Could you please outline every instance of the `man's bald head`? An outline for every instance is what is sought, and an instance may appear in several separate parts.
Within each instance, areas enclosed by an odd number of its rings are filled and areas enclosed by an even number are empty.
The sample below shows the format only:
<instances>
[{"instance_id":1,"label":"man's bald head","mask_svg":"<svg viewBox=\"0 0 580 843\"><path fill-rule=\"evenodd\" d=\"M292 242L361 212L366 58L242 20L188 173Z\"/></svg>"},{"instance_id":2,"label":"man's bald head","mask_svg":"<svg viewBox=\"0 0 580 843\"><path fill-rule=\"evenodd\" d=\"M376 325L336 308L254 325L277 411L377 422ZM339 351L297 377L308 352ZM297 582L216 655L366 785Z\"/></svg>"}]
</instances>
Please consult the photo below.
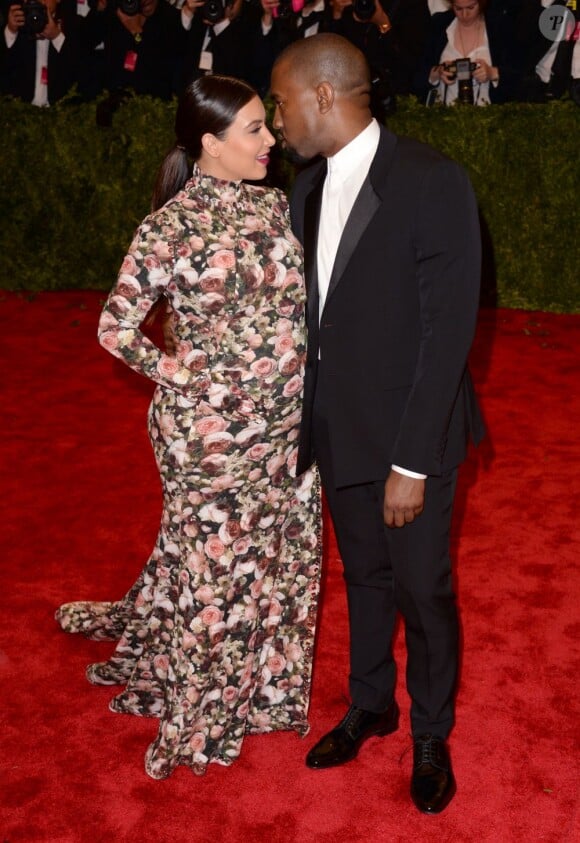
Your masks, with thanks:
<instances>
[{"instance_id":1,"label":"man's bald head","mask_svg":"<svg viewBox=\"0 0 580 843\"><path fill-rule=\"evenodd\" d=\"M325 81L331 84L337 95L356 98L362 95L369 95L371 86L369 66L363 53L349 41L341 36L330 33L322 33L312 37L301 39L290 44L277 59L275 65L283 63L295 77L305 84L315 86L319 83Z\"/></svg>"},{"instance_id":2,"label":"man's bald head","mask_svg":"<svg viewBox=\"0 0 580 843\"><path fill-rule=\"evenodd\" d=\"M343 37L328 32L294 42L281 53L273 67L271 83L271 95L276 106L273 124L286 148L302 159L309 159L317 155L330 157L356 137L371 121L370 102L370 71L364 54Z\"/></svg>"}]
</instances>

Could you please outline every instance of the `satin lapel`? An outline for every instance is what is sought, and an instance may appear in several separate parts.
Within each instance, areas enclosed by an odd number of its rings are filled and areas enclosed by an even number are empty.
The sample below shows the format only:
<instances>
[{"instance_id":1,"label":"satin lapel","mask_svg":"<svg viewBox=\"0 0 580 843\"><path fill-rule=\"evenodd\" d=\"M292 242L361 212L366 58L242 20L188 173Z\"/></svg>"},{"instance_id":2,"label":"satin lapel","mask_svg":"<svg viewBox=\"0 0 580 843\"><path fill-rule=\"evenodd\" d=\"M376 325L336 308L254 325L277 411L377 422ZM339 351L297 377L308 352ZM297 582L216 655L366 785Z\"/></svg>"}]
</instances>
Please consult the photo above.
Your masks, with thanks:
<instances>
[{"instance_id":1,"label":"satin lapel","mask_svg":"<svg viewBox=\"0 0 580 843\"><path fill-rule=\"evenodd\" d=\"M388 172L392 164L396 146L396 136L384 127L381 127L381 135L377 152L347 221L336 255L327 296L327 302L337 285L365 230L385 198L388 180Z\"/></svg>"},{"instance_id":2,"label":"satin lapel","mask_svg":"<svg viewBox=\"0 0 580 843\"><path fill-rule=\"evenodd\" d=\"M327 296L327 300L337 285L364 231L381 204L381 200L372 187L369 177L367 176L357 197L344 229L335 258Z\"/></svg>"},{"instance_id":3,"label":"satin lapel","mask_svg":"<svg viewBox=\"0 0 580 843\"><path fill-rule=\"evenodd\" d=\"M317 266L317 251L318 229L322 192L326 171L325 166L306 199L304 211L304 250L309 322L312 318L318 323L318 289Z\"/></svg>"}]
</instances>

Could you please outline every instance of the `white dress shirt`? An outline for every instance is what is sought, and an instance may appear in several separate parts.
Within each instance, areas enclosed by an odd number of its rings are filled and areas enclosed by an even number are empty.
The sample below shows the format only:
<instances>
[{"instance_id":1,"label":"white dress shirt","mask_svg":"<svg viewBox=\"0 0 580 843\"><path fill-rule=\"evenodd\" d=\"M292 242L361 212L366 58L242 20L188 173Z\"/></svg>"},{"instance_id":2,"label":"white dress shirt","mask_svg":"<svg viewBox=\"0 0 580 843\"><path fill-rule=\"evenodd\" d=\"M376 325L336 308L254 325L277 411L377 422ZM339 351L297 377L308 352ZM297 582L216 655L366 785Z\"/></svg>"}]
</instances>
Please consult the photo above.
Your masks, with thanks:
<instances>
[{"instance_id":1,"label":"white dress shirt","mask_svg":"<svg viewBox=\"0 0 580 843\"><path fill-rule=\"evenodd\" d=\"M327 159L327 174L323 188L318 237L317 261L319 301L319 318L322 317L335 258L344 228L377 150L380 137L380 126L374 118L365 129L337 153ZM393 469L402 474L422 480L427 476L393 465Z\"/></svg>"}]
</instances>

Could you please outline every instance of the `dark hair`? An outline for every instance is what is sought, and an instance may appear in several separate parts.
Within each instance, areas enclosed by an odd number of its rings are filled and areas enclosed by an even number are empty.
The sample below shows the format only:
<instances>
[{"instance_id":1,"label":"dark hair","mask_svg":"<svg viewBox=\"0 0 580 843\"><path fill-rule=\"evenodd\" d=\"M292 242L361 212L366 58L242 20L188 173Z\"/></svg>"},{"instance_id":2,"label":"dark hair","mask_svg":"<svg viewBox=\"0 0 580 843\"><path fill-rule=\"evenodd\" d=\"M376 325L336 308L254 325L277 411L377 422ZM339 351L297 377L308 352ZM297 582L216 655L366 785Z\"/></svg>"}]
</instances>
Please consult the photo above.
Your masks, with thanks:
<instances>
[{"instance_id":1,"label":"dark hair","mask_svg":"<svg viewBox=\"0 0 580 843\"><path fill-rule=\"evenodd\" d=\"M258 95L254 89L244 82L233 77L214 75L206 75L197 79L186 88L179 100L175 122L176 142L163 161L157 175L152 198L152 210L156 210L171 198L184 186L191 174L191 170L188 159L196 161L200 158L202 150L202 136L209 132L222 140L240 109Z\"/></svg>"},{"instance_id":2,"label":"dark hair","mask_svg":"<svg viewBox=\"0 0 580 843\"><path fill-rule=\"evenodd\" d=\"M488 0L476 0L478 6L479 11L482 15L486 10L488 5ZM448 0L450 7L453 8L453 0Z\"/></svg>"}]
</instances>

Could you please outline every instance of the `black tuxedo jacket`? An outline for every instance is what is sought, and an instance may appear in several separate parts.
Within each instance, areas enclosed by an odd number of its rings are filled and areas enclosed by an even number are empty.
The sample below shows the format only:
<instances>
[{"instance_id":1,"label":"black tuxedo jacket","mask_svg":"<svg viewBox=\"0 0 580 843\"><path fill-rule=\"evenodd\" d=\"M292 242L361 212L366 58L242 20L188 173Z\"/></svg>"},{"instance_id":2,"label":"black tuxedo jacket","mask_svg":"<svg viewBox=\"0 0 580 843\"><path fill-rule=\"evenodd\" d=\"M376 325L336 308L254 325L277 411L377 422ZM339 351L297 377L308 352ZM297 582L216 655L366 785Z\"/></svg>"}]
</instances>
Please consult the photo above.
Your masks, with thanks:
<instances>
[{"instance_id":1,"label":"black tuxedo jacket","mask_svg":"<svg viewBox=\"0 0 580 843\"><path fill-rule=\"evenodd\" d=\"M313 461L311 421L320 354L331 395L329 434L337 487L385 479L392 463L429 475L438 475L456 466L464 457L469 434L478 443L484 432L466 362L474 332L478 305L481 256L477 205L468 177L460 166L424 144L396 136L382 127L379 147L345 227L336 257L320 327L318 314L317 245L318 216L327 162L319 161L297 177L291 199L293 229L304 245L308 297L307 304L308 344L303 411L297 473L304 471Z\"/></svg>"}]
</instances>

